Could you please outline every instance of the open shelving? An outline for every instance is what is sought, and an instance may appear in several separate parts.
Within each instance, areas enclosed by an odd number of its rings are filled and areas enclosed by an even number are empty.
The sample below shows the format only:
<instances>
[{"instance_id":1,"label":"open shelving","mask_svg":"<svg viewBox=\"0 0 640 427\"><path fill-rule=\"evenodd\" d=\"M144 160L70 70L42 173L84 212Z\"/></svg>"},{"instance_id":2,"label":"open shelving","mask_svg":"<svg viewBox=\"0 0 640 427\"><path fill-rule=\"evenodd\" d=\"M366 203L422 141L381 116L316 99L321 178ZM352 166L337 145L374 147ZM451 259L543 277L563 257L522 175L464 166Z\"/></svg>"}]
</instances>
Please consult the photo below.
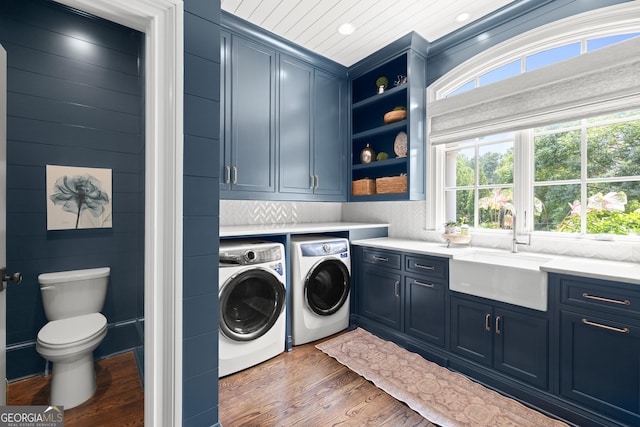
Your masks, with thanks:
<instances>
[{"instance_id":1,"label":"open shelving","mask_svg":"<svg viewBox=\"0 0 640 427\"><path fill-rule=\"evenodd\" d=\"M351 99L351 180L355 181L367 178L374 180L387 177L407 176L407 191L399 193L360 195L351 194L350 201L398 200L417 200L424 199L424 139L426 72L426 52L428 43L414 33L411 33L371 57L365 59L350 69ZM388 159L361 164L360 154L367 144L377 153L384 152L388 154ZM399 106L405 107L407 112L406 119L388 124L384 123L384 115ZM407 134L407 155L399 157L394 150L394 144L401 131ZM387 77L389 84L383 93L377 93L376 80L382 76Z\"/></svg>"}]
</instances>

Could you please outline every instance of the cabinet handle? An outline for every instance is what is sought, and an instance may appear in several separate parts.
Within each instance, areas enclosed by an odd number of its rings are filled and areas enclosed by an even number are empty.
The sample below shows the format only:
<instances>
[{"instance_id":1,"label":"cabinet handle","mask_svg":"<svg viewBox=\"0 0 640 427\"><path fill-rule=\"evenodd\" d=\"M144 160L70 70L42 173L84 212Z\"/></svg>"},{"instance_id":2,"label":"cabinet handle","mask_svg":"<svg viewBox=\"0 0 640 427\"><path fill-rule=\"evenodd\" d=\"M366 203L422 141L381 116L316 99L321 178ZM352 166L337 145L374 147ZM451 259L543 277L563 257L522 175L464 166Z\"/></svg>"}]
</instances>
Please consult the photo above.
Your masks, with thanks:
<instances>
[{"instance_id":1,"label":"cabinet handle","mask_svg":"<svg viewBox=\"0 0 640 427\"><path fill-rule=\"evenodd\" d=\"M399 288L400 282L398 281L397 280L394 284L394 286L395 296L397 297L401 296L399 294Z\"/></svg>"},{"instance_id":2,"label":"cabinet handle","mask_svg":"<svg viewBox=\"0 0 640 427\"><path fill-rule=\"evenodd\" d=\"M583 317L582 322L583 324L596 327L621 333L628 333L630 332L629 328L625 327L626 328L619 328L602 324L598 323L592 322L584 318Z\"/></svg>"},{"instance_id":3,"label":"cabinet handle","mask_svg":"<svg viewBox=\"0 0 640 427\"><path fill-rule=\"evenodd\" d=\"M491 331L490 324L491 315L490 314L486 314L485 317L485 330L490 332Z\"/></svg>"},{"instance_id":4,"label":"cabinet handle","mask_svg":"<svg viewBox=\"0 0 640 427\"><path fill-rule=\"evenodd\" d=\"M318 175L313 175L315 176L315 180L316 184L314 188L317 189L319 188L319 179Z\"/></svg>"},{"instance_id":5,"label":"cabinet handle","mask_svg":"<svg viewBox=\"0 0 640 427\"><path fill-rule=\"evenodd\" d=\"M226 177L225 182L226 184L230 184L231 180L231 169L229 165L225 165L226 173Z\"/></svg>"},{"instance_id":6,"label":"cabinet handle","mask_svg":"<svg viewBox=\"0 0 640 427\"><path fill-rule=\"evenodd\" d=\"M435 286L434 284L421 282L417 280L414 280L414 283L420 286L431 288L434 288Z\"/></svg>"},{"instance_id":7,"label":"cabinet handle","mask_svg":"<svg viewBox=\"0 0 640 427\"><path fill-rule=\"evenodd\" d=\"M388 258L385 257L373 256L373 258L375 261L388 262Z\"/></svg>"},{"instance_id":8,"label":"cabinet handle","mask_svg":"<svg viewBox=\"0 0 640 427\"><path fill-rule=\"evenodd\" d=\"M582 296L587 299L590 299L604 302L622 305L629 305L631 304L629 300L618 300L601 297L590 295L586 293L583 293Z\"/></svg>"},{"instance_id":9,"label":"cabinet handle","mask_svg":"<svg viewBox=\"0 0 640 427\"><path fill-rule=\"evenodd\" d=\"M233 168L234 175L233 179L233 183L234 185L237 184L237 178L238 174L237 172L237 168L235 165Z\"/></svg>"},{"instance_id":10,"label":"cabinet handle","mask_svg":"<svg viewBox=\"0 0 640 427\"><path fill-rule=\"evenodd\" d=\"M314 189L314 175L309 176L311 177L311 182L310 189Z\"/></svg>"},{"instance_id":11,"label":"cabinet handle","mask_svg":"<svg viewBox=\"0 0 640 427\"><path fill-rule=\"evenodd\" d=\"M497 316L495 319L495 330L496 334L501 334L501 330L500 329L499 324L501 317L502 316Z\"/></svg>"},{"instance_id":12,"label":"cabinet handle","mask_svg":"<svg viewBox=\"0 0 640 427\"><path fill-rule=\"evenodd\" d=\"M434 266L428 266L416 263L415 266L416 268L428 270L432 271L436 269L436 267Z\"/></svg>"}]
</instances>

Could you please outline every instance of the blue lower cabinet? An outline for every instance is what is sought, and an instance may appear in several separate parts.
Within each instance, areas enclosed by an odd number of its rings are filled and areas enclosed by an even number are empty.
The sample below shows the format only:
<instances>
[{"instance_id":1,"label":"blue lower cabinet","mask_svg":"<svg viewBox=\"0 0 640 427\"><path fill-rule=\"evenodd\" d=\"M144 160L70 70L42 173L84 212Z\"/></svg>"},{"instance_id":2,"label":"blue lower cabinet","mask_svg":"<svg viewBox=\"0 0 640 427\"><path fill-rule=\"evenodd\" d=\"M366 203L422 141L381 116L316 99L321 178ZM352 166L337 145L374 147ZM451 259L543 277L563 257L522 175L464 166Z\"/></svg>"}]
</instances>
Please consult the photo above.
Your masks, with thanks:
<instances>
[{"instance_id":1,"label":"blue lower cabinet","mask_svg":"<svg viewBox=\"0 0 640 427\"><path fill-rule=\"evenodd\" d=\"M358 287L357 293L359 297L357 311L363 315L363 316L399 331L402 330L401 281L403 277L396 271L383 269L370 266L365 266L362 270L362 275L359 281L362 285Z\"/></svg>"},{"instance_id":2,"label":"blue lower cabinet","mask_svg":"<svg viewBox=\"0 0 640 427\"><path fill-rule=\"evenodd\" d=\"M591 410L609 417L624 425L640 426L640 304L640 292L638 285L561 275L550 275L549 282L559 297L559 391L562 396Z\"/></svg>"},{"instance_id":3,"label":"blue lower cabinet","mask_svg":"<svg viewBox=\"0 0 640 427\"><path fill-rule=\"evenodd\" d=\"M451 309L451 351L465 358L487 366L512 377L543 389L548 388L549 368L549 322L545 315L537 316L533 311L516 307L509 308L494 305L480 298L452 295L450 299Z\"/></svg>"},{"instance_id":4,"label":"blue lower cabinet","mask_svg":"<svg viewBox=\"0 0 640 427\"><path fill-rule=\"evenodd\" d=\"M616 418L631 425L640 425L640 322L617 322L608 317L592 314L578 313L562 310L561 315L561 395Z\"/></svg>"},{"instance_id":5,"label":"blue lower cabinet","mask_svg":"<svg viewBox=\"0 0 640 427\"><path fill-rule=\"evenodd\" d=\"M426 342L442 347L445 345L445 294L448 287L448 283L427 277L411 275L404 278L405 284L404 288L405 298L405 333Z\"/></svg>"},{"instance_id":6,"label":"blue lower cabinet","mask_svg":"<svg viewBox=\"0 0 640 427\"><path fill-rule=\"evenodd\" d=\"M355 246L353 253L354 294L356 302L352 316L354 323L444 366L460 372L497 390L576 425L585 426L640 426L640 287L636 284L624 283L550 273L548 277L549 310L544 312L449 290L449 267L447 259L392 250Z\"/></svg>"}]
</instances>

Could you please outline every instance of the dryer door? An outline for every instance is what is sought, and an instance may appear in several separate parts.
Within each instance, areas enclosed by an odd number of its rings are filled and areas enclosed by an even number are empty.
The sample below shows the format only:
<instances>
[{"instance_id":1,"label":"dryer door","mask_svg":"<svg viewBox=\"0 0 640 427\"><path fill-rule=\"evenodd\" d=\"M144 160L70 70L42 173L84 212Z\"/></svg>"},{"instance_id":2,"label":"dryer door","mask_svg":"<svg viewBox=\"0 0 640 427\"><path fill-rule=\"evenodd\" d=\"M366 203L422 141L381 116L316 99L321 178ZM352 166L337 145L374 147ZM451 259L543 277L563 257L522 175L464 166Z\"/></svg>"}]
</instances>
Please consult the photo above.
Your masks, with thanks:
<instances>
[{"instance_id":1,"label":"dryer door","mask_svg":"<svg viewBox=\"0 0 640 427\"><path fill-rule=\"evenodd\" d=\"M219 295L219 326L222 333L231 339L237 341L248 341L257 339L270 330L284 309L286 299L285 294L285 285L266 269L256 268L246 270L229 278L222 288Z\"/></svg>"},{"instance_id":2,"label":"dryer door","mask_svg":"<svg viewBox=\"0 0 640 427\"><path fill-rule=\"evenodd\" d=\"M314 312L322 316L327 316L335 313L343 306L349 294L350 284L350 275L349 271L344 263L336 259L329 259L318 262L309 272L304 283L305 300L309 308Z\"/></svg>"}]
</instances>

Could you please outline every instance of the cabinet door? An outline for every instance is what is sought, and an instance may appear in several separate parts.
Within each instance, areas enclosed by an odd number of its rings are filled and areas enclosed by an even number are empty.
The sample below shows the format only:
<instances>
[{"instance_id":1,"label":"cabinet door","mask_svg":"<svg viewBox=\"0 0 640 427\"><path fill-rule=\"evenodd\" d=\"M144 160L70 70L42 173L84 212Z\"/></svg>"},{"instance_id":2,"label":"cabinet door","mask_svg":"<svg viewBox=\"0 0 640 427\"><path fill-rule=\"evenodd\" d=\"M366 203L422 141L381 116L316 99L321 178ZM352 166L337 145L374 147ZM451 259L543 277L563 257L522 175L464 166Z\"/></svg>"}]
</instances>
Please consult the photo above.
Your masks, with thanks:
<instances>
[{"instance_id":1,"label":"cabinet door","mask_svg":"<svg viewBox=\"0 0 640 427\"><path fill-rule=\"evenodd\" d=\"M468 359L490 366L492 363L492 342L493 334L492 325L493 321L492 312L492 306L475 301L466 300L455 296L451 296L451 330L450 335L451 351Z\"/></svg>"},{"instance_id":2,"label":"cabinet door","mask_svg":"<svg viewBox=\"0 0 640 427\"><path fill-rule=\"evenodd\" d=\"M383 324L398 330L402 329L401 316L401 275L388 270L380 269L368 266L364 266L362 270L362 276L359 280L358 296L360 309L358 311L364 316Z\"/></svg>"},{"instance_id":3,"label":"cabinet door","mask_svg":"<svg viewBox=\"0 0 640 427\"><path fill-rule=\"evenodd\" d=\"M315 182L312 170L312 118L311 105L313 69L305 64L282 55L280 63L280 115L279 119L280 163L279 192L306 193L312 193Z\"/></svg>"},{"instance_id":4,"label":"cabinet door","mask_svg":"<svg viewBox=\"0 0 640 427\"><path fill-rule=\"evenodd\" d=\"M511 376L522 380L538 387L546 389L548 385L548 320L512 310L496 309L494 313L493 323L494 337L494 368Z\"/></svg>"},{"instance_id":5,"label":"cabinet door","mask_svg":"<svg viewBox=\"0 0 640 427\"><path fill-rule=\"evenodd\" d=\"M221 31L221 53L220 76L220 123L221 127L220 142L220 166L219 173L221 190L231 190L231 88L231 34Z\"/></svg>"},{"instance_id":6,"label":"cabinet door","mask_svg":"<svg viewBox=\"0 0 640 427\"><path fill-rule=\"evenodd\" d=\"M444 347L445 325L445 293L446 283L423 277L417 276L405 276L405 332L417 338Z\"/></svg>"},{"instance_id":7,"label":"cabinet door","mask_svg":"<svg viewBox=\"0 0 640 427\"><path fill-rule=\"evenodd\" d=\"M231 90L231 130L231 184L233 190L271 192L275 190L275 51L267 47L239 37L233 37L232 43Z\"/></svg>"},{"instance_id":8,"label":"cabinet door","mask_svg":"<svg viewBox=\"0 0 640 427\"><path fill-rule=\"evenodd\" d=\"M346 83L335 76L316 70L314 82L314 149L313 154L314 158L315 194L341 196L345 195L346 156L345 151L345 110L343 104L346 97L345 92Z\"/></svg>"},{"instance_id":9,"label":"cabinet door","mask_svg":"<svg viewBox=\"0 0 640 427\"><path fill-rule=\"evenodd\" d=\"M612 320L620 317L574 313L569 311L561 311L560 368L560 391L561 395L581 403L602 413L612 416L629 425L640 425L640 327L637 322L625 322Z\"/></svg>"}]
</instances>

